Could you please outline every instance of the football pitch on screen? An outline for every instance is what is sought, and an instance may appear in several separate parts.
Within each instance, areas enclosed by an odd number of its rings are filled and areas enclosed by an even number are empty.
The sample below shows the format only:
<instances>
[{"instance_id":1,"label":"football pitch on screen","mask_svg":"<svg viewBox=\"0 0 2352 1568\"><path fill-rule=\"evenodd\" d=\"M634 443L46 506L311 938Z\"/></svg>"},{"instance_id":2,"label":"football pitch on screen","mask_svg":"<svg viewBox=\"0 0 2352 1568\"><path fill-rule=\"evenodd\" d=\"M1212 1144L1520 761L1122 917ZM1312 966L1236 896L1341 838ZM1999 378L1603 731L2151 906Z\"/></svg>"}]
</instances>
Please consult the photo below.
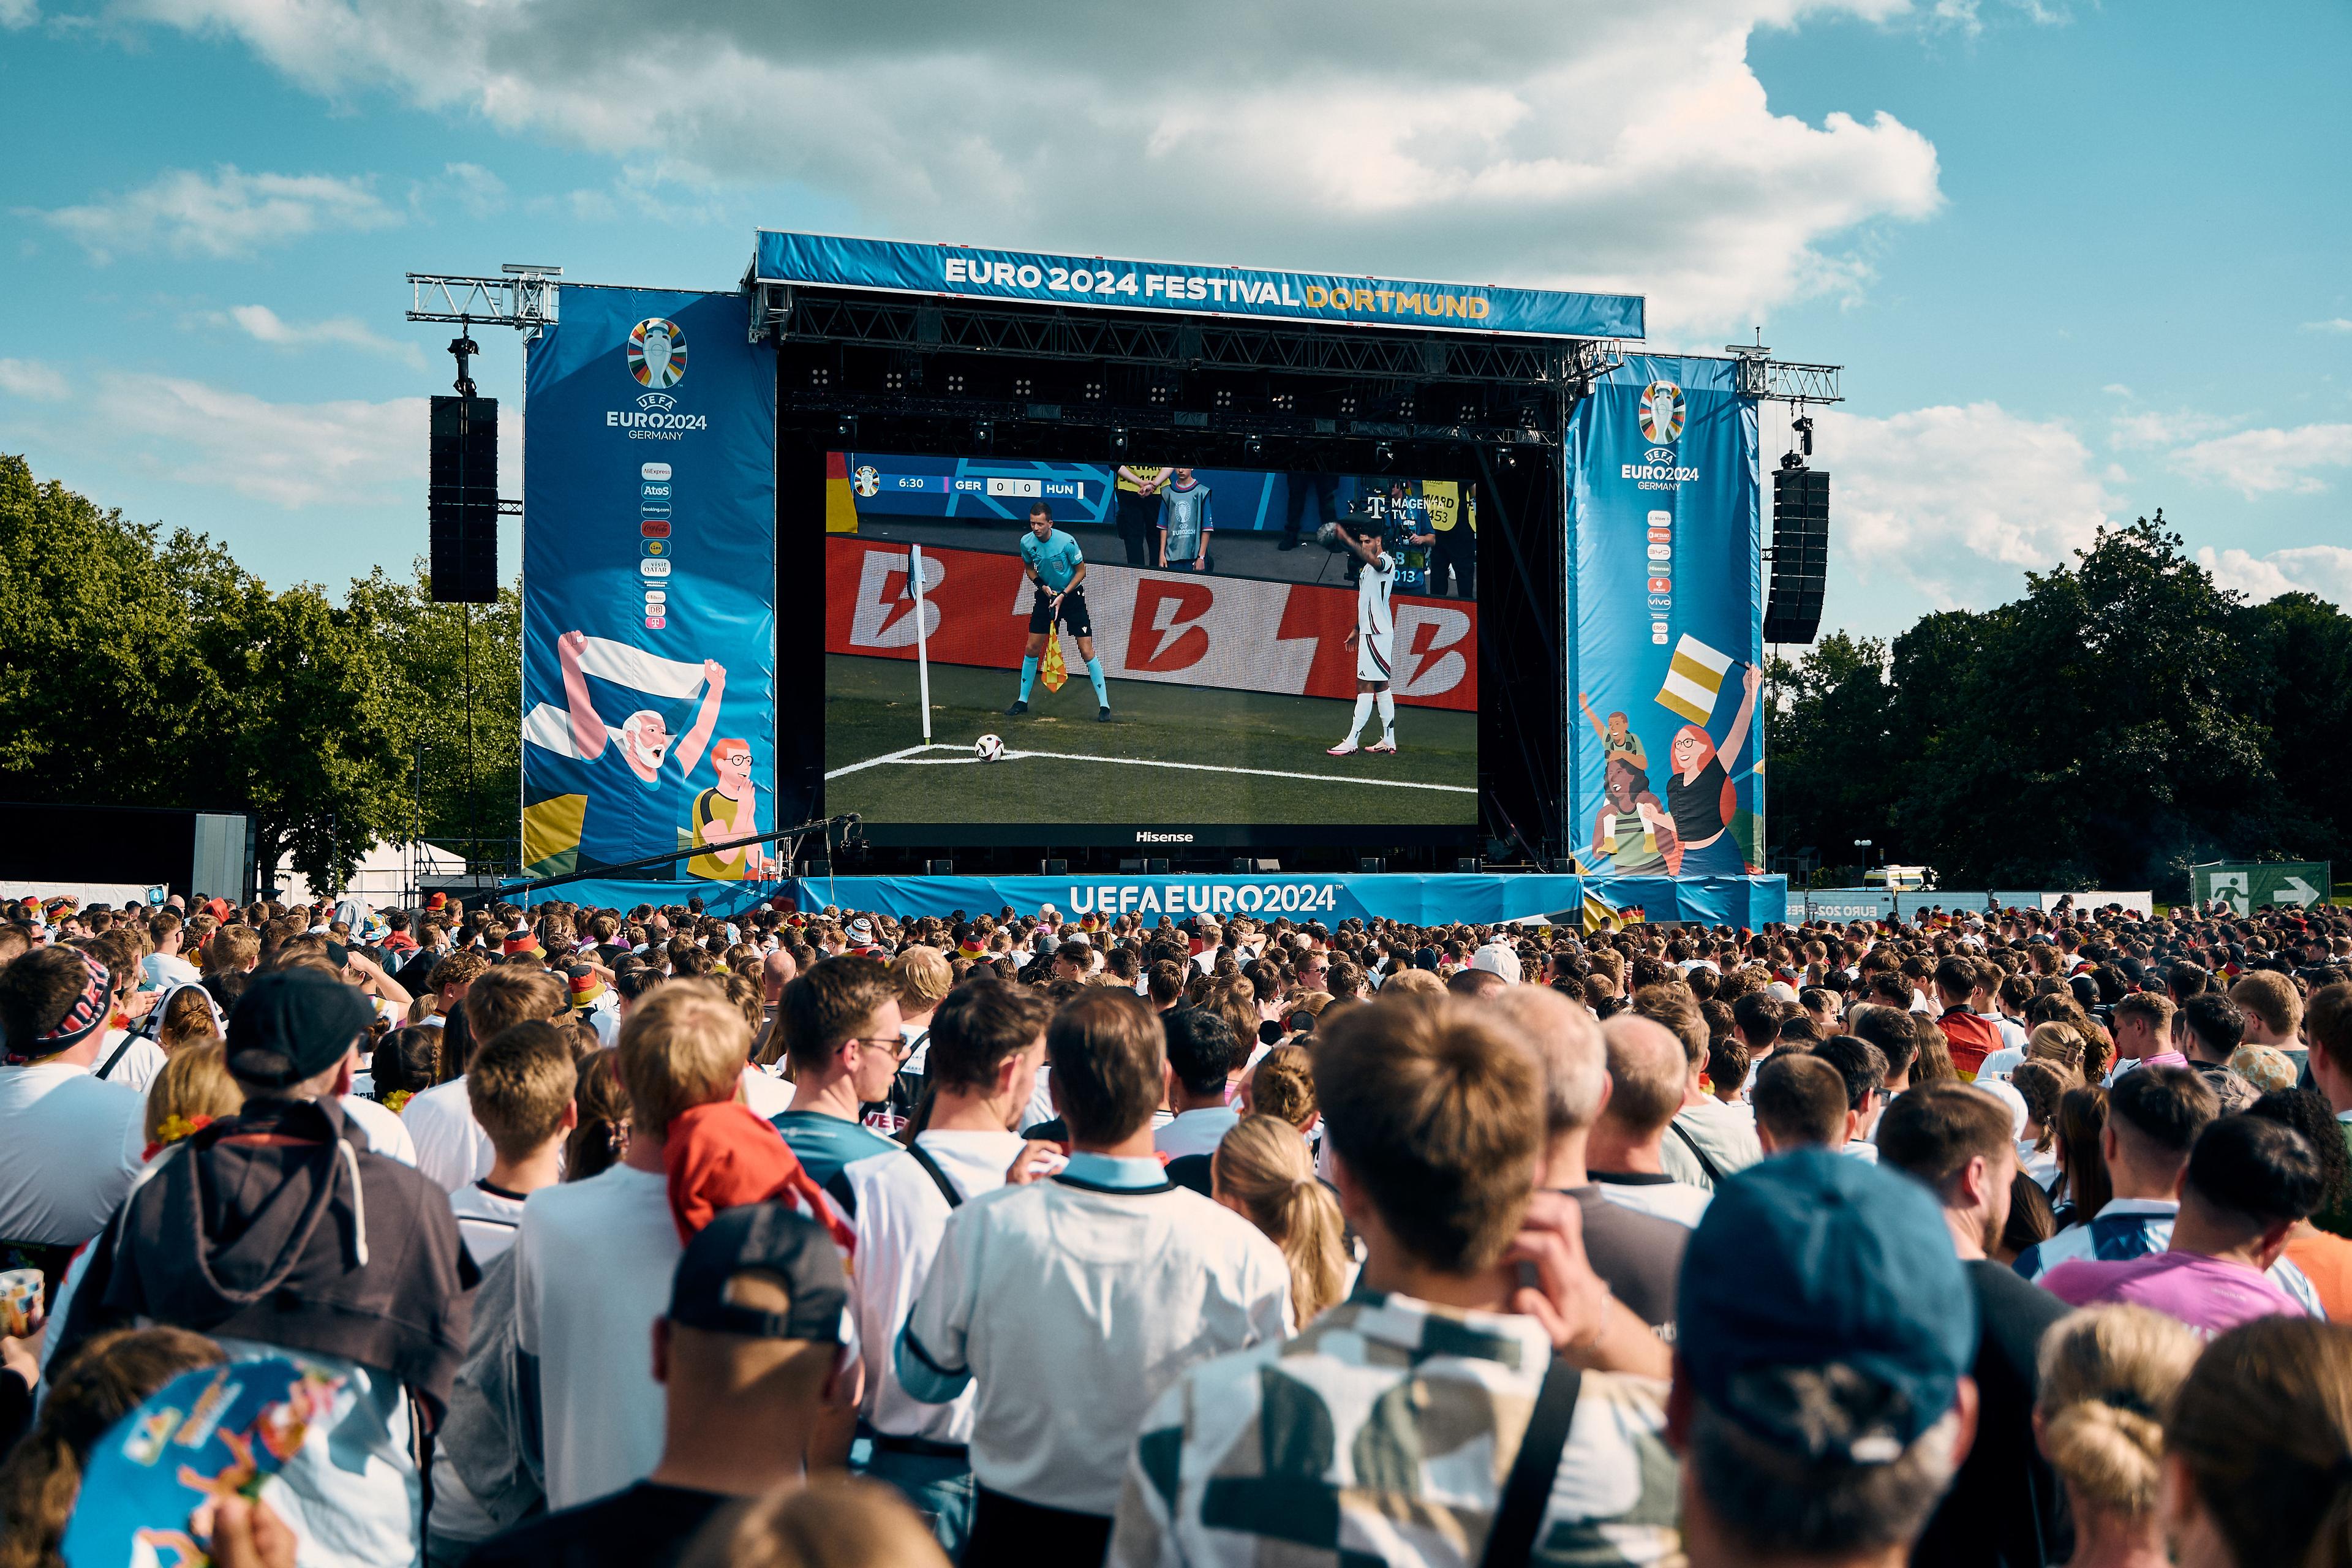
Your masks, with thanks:
<instances>
[{"instance_id":1,"label":"football pitch on screen","mask_svg":"<svg viewBox=\"0 0 2352 1568\"><path fill-rule=\"evenodd\" d=\"M932 745L924 746L917 668L913 661L835 654L826 656L825 810L859 813L871 823L1097 823L1463 825L1476 822L1476 714L1399 706L1397 755L1327 756L1352 718L1352 702L1118 679L1108 682L1114 723L1097 723L1094 693L1080 667L1057 693L1036 682L1026 715L1003 713L1018 692L1017 671L934 665L930 671ZM991 732L1004 741L1003 760L979 763L972 743ZM1376 713L1358 739L1366 746L1380 737Z\"/></svg>"}]
</instances>

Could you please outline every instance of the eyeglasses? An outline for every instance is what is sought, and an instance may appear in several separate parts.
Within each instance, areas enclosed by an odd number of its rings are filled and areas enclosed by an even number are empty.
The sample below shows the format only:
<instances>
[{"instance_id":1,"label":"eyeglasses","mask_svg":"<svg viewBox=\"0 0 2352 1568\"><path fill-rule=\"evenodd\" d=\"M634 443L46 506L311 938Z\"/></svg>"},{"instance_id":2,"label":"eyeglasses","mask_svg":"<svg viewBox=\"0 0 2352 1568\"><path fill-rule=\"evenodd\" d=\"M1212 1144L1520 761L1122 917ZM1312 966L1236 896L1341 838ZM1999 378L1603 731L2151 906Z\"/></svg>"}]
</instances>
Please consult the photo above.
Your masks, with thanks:
<instances>
[{"instance_id":1,"label":"eyeglasses","mask_svg":"<svg viewBox=\"0 0 2352 1568\"><path fill-rule=\"evenodd\" d=\"M875 1049L887 1049L896 1056L903 1058L911 1053L911 1045L903 1037L895 1036L881 1037L853 1037L846 1042Z\"/></svg>"}]
</instances>

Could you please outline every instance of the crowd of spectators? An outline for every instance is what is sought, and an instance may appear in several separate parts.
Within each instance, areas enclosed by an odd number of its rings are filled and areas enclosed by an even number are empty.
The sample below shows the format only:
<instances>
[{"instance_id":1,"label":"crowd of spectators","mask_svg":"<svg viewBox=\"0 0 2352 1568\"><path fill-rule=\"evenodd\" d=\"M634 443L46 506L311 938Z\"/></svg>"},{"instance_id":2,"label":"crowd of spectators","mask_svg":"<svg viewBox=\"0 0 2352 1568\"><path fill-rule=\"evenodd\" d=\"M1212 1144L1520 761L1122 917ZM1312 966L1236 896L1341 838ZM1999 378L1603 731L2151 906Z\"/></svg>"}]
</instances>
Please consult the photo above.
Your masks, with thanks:
<instances>
[{"instance_id":1,"label":"crowd of spectators","mask_svg":"<svg viewBox=\"0 0 2352 1568\"><path fill-rule=\"evenodd\" d=\"M438 895L413 908L203 901L128 910L23 899L0 910L0 1268L30 1281L0 1335L0 1568L53 1568L92 1456L151 1394L187 1370L282 1355L339 1391L334 1417L267 1479L206 1501L185 1527L231 1568L382 1565L1344 1564L2352 1564L2352 923L2334 909L1925 911L1914 921L1769 927L1484 925L976 912L463 904Z\"/></svg>"}]
</instances>

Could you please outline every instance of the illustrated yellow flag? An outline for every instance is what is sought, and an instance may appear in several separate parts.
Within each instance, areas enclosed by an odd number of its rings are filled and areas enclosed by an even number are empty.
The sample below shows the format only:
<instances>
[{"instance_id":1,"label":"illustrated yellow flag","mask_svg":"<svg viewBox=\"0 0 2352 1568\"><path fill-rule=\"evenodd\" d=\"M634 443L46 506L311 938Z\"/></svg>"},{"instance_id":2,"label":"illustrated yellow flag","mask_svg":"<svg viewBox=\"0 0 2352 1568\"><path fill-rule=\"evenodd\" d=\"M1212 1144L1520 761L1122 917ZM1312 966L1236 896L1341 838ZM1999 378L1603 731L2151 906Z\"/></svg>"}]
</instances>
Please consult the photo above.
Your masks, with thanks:
<instances>
[{"instance_id":1,"label":"illustrated yellow flag","mask_svg":"<svg viewBox=\"0 0 2352 1568\"><path fill-rule=\"evenodd\" d=\"M1049 630L1049 642L1040 665L1039 677L1047 691L1056 693L1067 683L1068 675L1059 638L1058 626Z\"/></svg>"}]
</instances>

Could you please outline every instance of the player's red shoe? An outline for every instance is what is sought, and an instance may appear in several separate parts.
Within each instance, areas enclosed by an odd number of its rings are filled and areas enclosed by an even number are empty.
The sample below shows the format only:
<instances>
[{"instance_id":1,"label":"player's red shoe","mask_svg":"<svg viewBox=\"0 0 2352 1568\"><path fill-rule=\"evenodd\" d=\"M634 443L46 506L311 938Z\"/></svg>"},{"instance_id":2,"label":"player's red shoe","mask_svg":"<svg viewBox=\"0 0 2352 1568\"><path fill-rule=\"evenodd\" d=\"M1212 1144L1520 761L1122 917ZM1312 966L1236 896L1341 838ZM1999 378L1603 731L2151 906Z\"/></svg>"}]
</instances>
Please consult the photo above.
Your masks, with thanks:
<instances>
[{"instance_id":1,"label":"player's red shoe","mask_svg":"<svg viewBox=\"0 0 2352 1568\"><path fill-rule=\"evenodd\" d=\"M1367 752L1380 754L1395 754L1399 749L1392 739L1384 739L1364 748Z\"/></svg>"},{"instance_id":2,"label":"player's red shoe","mask_svg":"<svg viewBox=\"0 0 2352 1568\"><path fill-rule=\"evenodd\" d=\"M1355 738L1351 737L1327 750L1327 754L1334 756L1343 756L1352 754L1360 750Z\"/></svg>"}]
</instances>

